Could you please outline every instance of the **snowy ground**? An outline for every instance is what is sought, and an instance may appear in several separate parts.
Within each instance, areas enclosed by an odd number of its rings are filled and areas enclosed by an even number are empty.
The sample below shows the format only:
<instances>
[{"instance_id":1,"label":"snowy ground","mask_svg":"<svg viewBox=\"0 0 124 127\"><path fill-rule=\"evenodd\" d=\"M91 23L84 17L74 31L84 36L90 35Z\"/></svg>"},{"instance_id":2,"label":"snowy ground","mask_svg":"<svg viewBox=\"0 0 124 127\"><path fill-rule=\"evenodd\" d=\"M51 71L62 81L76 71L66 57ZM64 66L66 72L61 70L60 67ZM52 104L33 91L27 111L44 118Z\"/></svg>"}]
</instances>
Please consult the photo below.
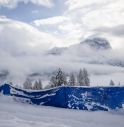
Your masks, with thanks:
<instances>
[{"instance_id":1,"label":"snowy ground","mask_svg":"<svg viewBox=\"0 0 124 127\"><path fill-rule=\"evenodd\" d=\"M18 103L12 101L11 97L6 97L0 96L0 127L124 127L124 110L116 112L92 112L75 110L63 109L50 107L38 106L31 105Z\"/></svg>"}]
</instances>

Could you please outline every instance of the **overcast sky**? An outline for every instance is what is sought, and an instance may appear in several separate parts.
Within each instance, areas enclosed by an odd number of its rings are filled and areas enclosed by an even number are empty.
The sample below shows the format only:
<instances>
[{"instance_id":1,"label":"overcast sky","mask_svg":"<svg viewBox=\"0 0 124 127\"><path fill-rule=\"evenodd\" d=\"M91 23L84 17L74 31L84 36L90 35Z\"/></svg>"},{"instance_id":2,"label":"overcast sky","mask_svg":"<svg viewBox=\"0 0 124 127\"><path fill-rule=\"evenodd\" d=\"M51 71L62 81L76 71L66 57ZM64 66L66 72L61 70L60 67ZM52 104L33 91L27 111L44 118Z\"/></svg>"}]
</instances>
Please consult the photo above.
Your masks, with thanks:
<instances>
[{"instance_id":1,"label":"overcast sky","mask_svg":"<svg viewBox=\"0 0 124 127\"><path fill-rule=\"evenodd\" d=\"M17 45L27 47L27 48L32 47L38 47L40 46L44 48L44 44L48 48L55 46L69 46L69 45L81 42L84 39L90 36L101 36L107 38L110 42L114 48L120 48L123 46L124 32L124 0L68 0L0 0L0 42L3 48L7 44L12 45L6 50L12 50L11 47L18 47Z\"/></svg>"}]
</instances>

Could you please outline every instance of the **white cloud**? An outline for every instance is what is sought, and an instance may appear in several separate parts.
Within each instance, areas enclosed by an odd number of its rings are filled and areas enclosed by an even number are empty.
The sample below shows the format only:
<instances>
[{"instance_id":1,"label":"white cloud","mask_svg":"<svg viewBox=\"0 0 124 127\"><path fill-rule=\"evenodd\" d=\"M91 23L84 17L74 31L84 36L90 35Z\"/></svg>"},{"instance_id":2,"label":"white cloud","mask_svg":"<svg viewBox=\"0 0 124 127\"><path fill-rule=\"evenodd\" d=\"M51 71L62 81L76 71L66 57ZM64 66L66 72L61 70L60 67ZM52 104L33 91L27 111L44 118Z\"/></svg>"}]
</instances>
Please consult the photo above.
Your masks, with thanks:
<instances>
[{"instance_id":1,"label":"white cloud","mask_svg":"<svg viewBox=\"0 0 124 127\"><path fill-rule=\"evenodd\" d=\"M41 30L45 30L44 31L59 39L58 43L55 45L60 47L63 46L67 46L71 45L75 43L79 43L81 41L80 38L81 38L83 34L82 25L77 22L73 22L70 17L67 17L63 15L64 16L58 16L45 19L35 20L32 24Z\"/></svg>"},{"instance_id":2,"label":"white cloud","mask_svg":"<svg viewBox=\"0 0 124 127\"><path fill-rule=\"evenodd\" d=\"M30 2L37 5L40 5L48 7L52 7L54 5L53 0L0 0L0 6L2 6L10 8L15 8L18 4L20 2L24 2L26 4Z\"/></svg>"},{"instance_id":3,"label":"white cloud","mask_svg":"<svg viewBox=\"0 0 124 127\"><path fill-rule=\"evenodd\" d=\"M44 68L43 66L47 65L47 63L44 64L44 62L42 60L42 55L47 52L45 51L47 50L57 43L58 40L52 36L47 33L39 31L35 28L25 23L9 19L4 16L0 17L0 58L1 62L0 67L0 72L3 70L8 70L10 74L8 78L8 80L13 80L18 82L23 82L25 77L30 74L36 70L41 70L39 69L41 66ZM41 64L43 62L42 66Z\"/></svg>"},{"instance_id":4,"label":"white cloud","mask_svg":"<svg viewBox=\"0 0 124 127\"><path fill-rule=\"evenodd\" d=\"M66 5L67 3L68 9L65 13L67 15L73 18L73 20L80 21L80 23L81 23L91 29L94 27L103 26L112 26L120 24L123 24L124 20L123 15L123 11L122 11L124 8L123 6L124 2L123 0L114 1L116 0L87 0L86 2L81 0L67 0ZM72 7L75 6L77 7ZM71 8L73 9L70 9Z\"/></svg>"},{"instance_id":5,"label":"white cloud","mask_svg":"<svg viewBox=\"0 0 124 127\"><path fill-rule=\"evenodd\" d=\"M101 36L106 38L111 41L111 44L115 46L115 40L121 40L123 39L122 35L121 37L115 37L114 35L106 34L102 32L98 31L94 31L94 29L96 30L97 28L104 27L113 27L117 26L122 25L124 24L124 12L123 14L124 6L123 8L124 1L122 0L97 0L89 0L85 1L81 0L67 0L65 1L66 9L63 15L50 18L46 19L35 20L33 23L36 27L49 33L50 34L63 41L63 44L62 42L58 45L61 46L67 46L73 44L78 43L89 36L93 35L97 36Z\"/></svg>"},{"instance_id":6,"label":"white cloud","mask_svg":"<svg viewBox=\"0 0 124 127\"><path fill-rule=\"evenodd\" d=\"M112 27L101 27L96 29L96 31L99 31L104 33L106 33L104 32L109 33L115 36L120 36L124 37L124 24L122 25L120 25Z\"/></svg>"},{"instance_id":7,"label":"white cloud","mask_svg":"<svg viewBox=\"0 0 124 127\"><path fill-rule=\"evenodd\" d=\"M29 25L25 23L20 22L8 19L4 17L0 17L0 48L7 52L14 53L27 53L31 51L32 52L42 52L56 44L53 43L57 43L58 40L52 36L47 33L43 32L40 31L30 25Z\"/></svg>"},{"instance_id":8,"label":"white cloud","mask_svg":"<svg viewBox=\"0 0 124 127\"><path fill-rule=\"evenodd\" d=\"M57 17L53 17L45 19L36 20L33 22L36 26L45 25L53 25L60 24L60 23L70 20L66 17L62 16L55 16Z\"/></svg>"},{"instance_id":9,"label":"white cloud","mask_svg":"<svg viewBox=\"0 0 124 127\"><path fill-rule=\"evenodd\" d=\"M88 0L84 1L80 0L68 0L64 3L69 7L69 10L79 9L87 6L88 8L89 5L93 5L97 4L97 5L102 3L106 3L106 1L100 0ZM110 0L108 0L108 1L109 1Z\"/></svg>"}]
</instances>

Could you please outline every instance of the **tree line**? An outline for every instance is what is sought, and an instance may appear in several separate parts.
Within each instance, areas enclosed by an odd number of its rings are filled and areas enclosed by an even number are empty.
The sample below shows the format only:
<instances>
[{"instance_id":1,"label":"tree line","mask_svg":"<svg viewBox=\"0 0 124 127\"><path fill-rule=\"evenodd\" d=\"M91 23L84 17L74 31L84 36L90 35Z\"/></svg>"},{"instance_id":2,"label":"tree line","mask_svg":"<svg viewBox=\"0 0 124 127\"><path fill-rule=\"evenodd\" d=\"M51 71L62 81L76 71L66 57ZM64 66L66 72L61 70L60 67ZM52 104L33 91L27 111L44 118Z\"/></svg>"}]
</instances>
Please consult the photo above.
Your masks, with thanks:
<instances>
[{"instance_id":1,"label":"tree line","mask_svg":"<svg viewBox=\"0 0 124 127\"><path fill-rule=\"evenodd\" d=\"M83 71L82 69L80 69L78 74L76 76L74 73L70 73L68 76L61 68L58 68L57 70L52 73L50 78L49 85L45 87L47 88L51 88L61 86L90 86L90 82L89 75L86 69L84 67ZM40 78L39 80L34 82L33 84L29 78L23 83L23 88L26 89L40 90L43 89L42 82Z\"/></svg>"},{"instance_id":2,"label":"tree line","mask_svg":"<svg viewBox=\"0 0 124 127\"><path fill-rule=\"evenodd\" d=\"M83 71L82 69L80 69L78 74L76 76L74 73L70 73L70 75L68 76L65 74L65 71L64 73L60 67L57 71L53 72L50 80L50 85L51 87L64 86L68 85L69 86L78 86L76 85L81 86L90 86L90 81L88 73L86 69L84 67ZM67 79L68 78L68 81Z\"/></svg>"},{"instance_id":3,"label":"tree line","mask_svg":"<svg viewBox=\"0 0 124 127\"><path fill-rule=\"evenodd\" d=\"M51 74L50 78L49 83L45 88L50 88L62 86L90 86L90 80L88 72L85 68L79 70L78 74L73 73L73 72L68 75L60 68L59 68ZM33 84L29 78L24 82L23 87L24 89L28 89L39 90L43 89L43 87L41 79L36 80ZM109 84L110 86L114 86L115 84L113 80L111 80Z\"/></svg>"},{"instance_id":4,"label":"tree line","mask_svg":"<svg viewBox=\"0 0 124 127\"><path fill-rule=\"evenodd\" d=\"M42 84L42 82L40 78L37 82L37 79L34 83L34 85L29 78L27 79L26 80L23 84L23 88L26 89L38 90L42 90L43 89Z\"/></svg>"}]
</instances>

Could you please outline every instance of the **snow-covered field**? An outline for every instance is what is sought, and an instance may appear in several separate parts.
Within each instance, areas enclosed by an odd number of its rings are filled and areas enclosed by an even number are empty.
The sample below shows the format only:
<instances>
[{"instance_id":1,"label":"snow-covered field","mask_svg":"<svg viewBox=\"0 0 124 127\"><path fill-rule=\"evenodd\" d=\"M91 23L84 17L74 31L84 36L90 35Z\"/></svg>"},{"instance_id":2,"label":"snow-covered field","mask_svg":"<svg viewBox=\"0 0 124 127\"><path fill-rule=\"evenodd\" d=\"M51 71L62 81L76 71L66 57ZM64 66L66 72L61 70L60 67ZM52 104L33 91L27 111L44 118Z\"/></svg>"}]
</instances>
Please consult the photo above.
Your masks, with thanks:
<instances>
[{"instance_id":1,"label":"snow-covered field","mask_svg":"<svg viewBox=\"0 0 124 127\"><path fill-rule=\"evenodd\" d=\"M0 96L0 127L124 127L124 110L119 111L103 112L99 111L95 112L84 111L78 110L74 110L57 108L41 106L38 106L25 104L14 102L11 97L8 97Z\"/></svg>"}]
</instances>

